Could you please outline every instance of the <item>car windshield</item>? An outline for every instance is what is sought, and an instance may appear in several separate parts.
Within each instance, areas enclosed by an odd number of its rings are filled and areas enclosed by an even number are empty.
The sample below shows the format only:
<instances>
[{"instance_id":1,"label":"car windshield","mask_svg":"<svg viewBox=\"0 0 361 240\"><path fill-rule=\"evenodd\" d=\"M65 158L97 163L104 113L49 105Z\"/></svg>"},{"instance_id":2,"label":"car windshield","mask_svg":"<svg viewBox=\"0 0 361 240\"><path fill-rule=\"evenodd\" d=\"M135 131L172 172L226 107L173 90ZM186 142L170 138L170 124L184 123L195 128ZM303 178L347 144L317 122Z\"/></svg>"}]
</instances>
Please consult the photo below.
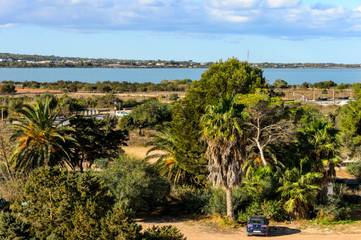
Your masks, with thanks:
<instances>
[{"instance_id":1,"label":"car windshield","mask_svg":"<svg viewBox=\"0 0 361 240\"><path fill-rule=\"evenodd\" d=\"M256 224L263 224L266 222L262 219L250 219L249 223Z\"/></svg>"}]
</instances>

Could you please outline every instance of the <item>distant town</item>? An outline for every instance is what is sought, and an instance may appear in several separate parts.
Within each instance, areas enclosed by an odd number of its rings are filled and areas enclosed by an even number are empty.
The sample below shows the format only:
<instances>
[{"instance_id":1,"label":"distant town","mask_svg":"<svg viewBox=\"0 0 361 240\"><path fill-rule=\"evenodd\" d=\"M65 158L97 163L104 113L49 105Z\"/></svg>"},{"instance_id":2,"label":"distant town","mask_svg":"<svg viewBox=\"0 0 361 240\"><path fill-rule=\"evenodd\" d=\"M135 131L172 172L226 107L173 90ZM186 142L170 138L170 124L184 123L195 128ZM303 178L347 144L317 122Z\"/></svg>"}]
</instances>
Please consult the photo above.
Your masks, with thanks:
<instances>
[{"instance_id":1,"label":"distant town","mask_svg":"<svg viewBox=\"0 0 361 240\"><path fill-rule=\"evenodd\" d=\"M165 60L142 60L120 59L94 58L68 57L33 55L22 54L0 53L0 67L29 68L43 67L50 68L72 67L93 68L91 67L112 68L207 68L214 62L196 62L191 60L187 61ZM263 63L251 63L255 66L261 68L361 68L361 64L350 64L328 63L273 63L265 62Z\"/></svg>"}]
</instances>

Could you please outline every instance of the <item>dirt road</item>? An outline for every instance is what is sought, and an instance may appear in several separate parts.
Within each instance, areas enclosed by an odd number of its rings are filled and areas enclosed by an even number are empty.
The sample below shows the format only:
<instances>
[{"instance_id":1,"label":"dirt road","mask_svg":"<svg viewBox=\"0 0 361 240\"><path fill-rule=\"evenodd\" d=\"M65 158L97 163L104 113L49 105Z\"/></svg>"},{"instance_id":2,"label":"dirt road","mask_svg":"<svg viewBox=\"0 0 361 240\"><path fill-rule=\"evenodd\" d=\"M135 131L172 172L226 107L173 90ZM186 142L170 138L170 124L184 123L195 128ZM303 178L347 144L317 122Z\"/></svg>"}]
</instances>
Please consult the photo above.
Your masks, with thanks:
<instances>
[{"instance_id":1,"label":"dirt road","mask_svg":"<svg viewBox=\"0 0 361 240\"><path fill-rule=\"evenodd\" d=\"M144 221L140 221L144 228L154 225L173 225L180 229L187 238L187 240L226 240L249 239L267 239L298 240L352 240L361 240L361 223L343 225L333 226L328 228L326 227L309 227L299 230L300 226L294 224L278 226L274 228L275 230L273 235L268 237L248 237L243 228L239 229L222 229L214 225L192 220L160 220Z\"/></svg>"}]
</instances>

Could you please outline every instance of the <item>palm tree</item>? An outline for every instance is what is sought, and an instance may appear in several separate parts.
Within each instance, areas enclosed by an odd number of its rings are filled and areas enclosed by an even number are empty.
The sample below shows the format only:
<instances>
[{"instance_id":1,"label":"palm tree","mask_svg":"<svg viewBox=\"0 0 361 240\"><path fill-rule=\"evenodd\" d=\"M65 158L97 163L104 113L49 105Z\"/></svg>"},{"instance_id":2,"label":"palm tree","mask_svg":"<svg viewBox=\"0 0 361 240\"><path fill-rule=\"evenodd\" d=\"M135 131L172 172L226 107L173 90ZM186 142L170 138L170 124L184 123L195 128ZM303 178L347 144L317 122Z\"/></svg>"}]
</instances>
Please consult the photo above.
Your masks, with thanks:
<instances>
[{"instance_id":1,"label":"palm tree","mask_svg":"<svg viewBox=\"0 0 361 240\"><path fill-rule=\"evenodd\" d=\"M335 167L339 165L340 161L338 154L338 150L337 131L331 122L321 116L317 117L313 116L307 117L306 115L305 122L302 127L298 131L298 142L300 149L304 149L308 151L308 170L311 171L324 173L321 182L323 190L321 193L321 200L327 200L327 196L329 188L327 187L334 181L336 174Z\"/></svg>"},{"instance_id":2,"label":"palm tree","mask_svg":"<svg viewBox=\"0 0 361 240\"><path fill-rule=\"evenodd\" d=\"M72 129L63 125L58 119L57 100L53 97L46 96L46 97L38 99L34 105L25 104L15 110L19 117L19 118L13 121L13 123L15 130L12 139L17 141L17 145L14 151L13 156L15 163L15 168L18 170L30 170L40 166L52 166L60 164L73 167L69 157L68 152L64 147L66 143L74 140L67 135Z\"/></svg>"},{"instance_id":3,"label":"palm tree","mask_svg":"<svg viewBox=\"0 0 361 240\"><path fill-rule=\"evenodd\" d=\"M146 160L156 159L156 165L160 170L160 174L166 177L175 185L181 183L191 183L200 184L199 179L200 178L195 172L200 172L193 170L204 166L199 165L195 160L193 162L189 163L186 158L182 158L183 154L178 154L178 149L181 147L179 141L178 137L173 133L171 128L166 128L162 131L157 133L149 144L152 146L147 153Z\"/></svg>"},{"instance_id":4,"label":"palm tree","mask_svg":"<svg viewBox=\"0 0 361 240\"><path fill-rule=\"evenodd\" d=\"M316 172L311 172L303 173L302 166L301 164L301 168L295 168L286 170L282 179L281 180L282 185L278 188L278 192L281 192L281 196L285 201L284 208L288 213L292 214L297 217L304 217L307 215L309 208L316 200L316 198L321 188L317 183L322 176L322 173Z\"/></svg>"},{"instance_id":5,"label":"palm tree","mask_svg":"<svg viewBox=\"0 0 361 240\"><path fill-rule=\"evenodd\" d=\"M234 219L232 196L232 191L234 187L240 184L241 180L241 163L242 159L241 154L242 149L240 145L242 134L240 116L237 107L234 103L232 98L227 98L225 99L221 99L218 105L214 105L208 106L206 112L201 120L201 124L203 131L203 136L207 142L206 156L208 160L209 179L214 186L221 187L225 190L226 194L227 210L227 215L230 220Z\"/></svg>"}]
</instances>

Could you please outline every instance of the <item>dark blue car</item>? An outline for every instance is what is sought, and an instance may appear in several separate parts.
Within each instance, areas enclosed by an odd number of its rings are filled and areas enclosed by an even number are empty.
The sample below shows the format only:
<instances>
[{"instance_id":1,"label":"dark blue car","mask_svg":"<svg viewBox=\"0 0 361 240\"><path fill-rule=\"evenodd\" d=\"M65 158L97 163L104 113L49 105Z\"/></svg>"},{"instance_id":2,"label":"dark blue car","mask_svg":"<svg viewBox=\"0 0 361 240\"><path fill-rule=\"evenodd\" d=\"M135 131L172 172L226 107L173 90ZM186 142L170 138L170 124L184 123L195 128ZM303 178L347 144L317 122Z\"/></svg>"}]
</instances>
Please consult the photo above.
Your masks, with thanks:
<instances>
[{"instance_id":1,"label":"dark blue car","mask_svg":"<svg viewBox=\"0 0 361 240\"><path fill-rule=\"evenodd\" d=\"M258 235L267 236L268 234L268 220L263 216L252 216L254 217L250 217L247 223L247 227L246 228L248 237L249 236Z\"/></svg>"}]
</instances>

